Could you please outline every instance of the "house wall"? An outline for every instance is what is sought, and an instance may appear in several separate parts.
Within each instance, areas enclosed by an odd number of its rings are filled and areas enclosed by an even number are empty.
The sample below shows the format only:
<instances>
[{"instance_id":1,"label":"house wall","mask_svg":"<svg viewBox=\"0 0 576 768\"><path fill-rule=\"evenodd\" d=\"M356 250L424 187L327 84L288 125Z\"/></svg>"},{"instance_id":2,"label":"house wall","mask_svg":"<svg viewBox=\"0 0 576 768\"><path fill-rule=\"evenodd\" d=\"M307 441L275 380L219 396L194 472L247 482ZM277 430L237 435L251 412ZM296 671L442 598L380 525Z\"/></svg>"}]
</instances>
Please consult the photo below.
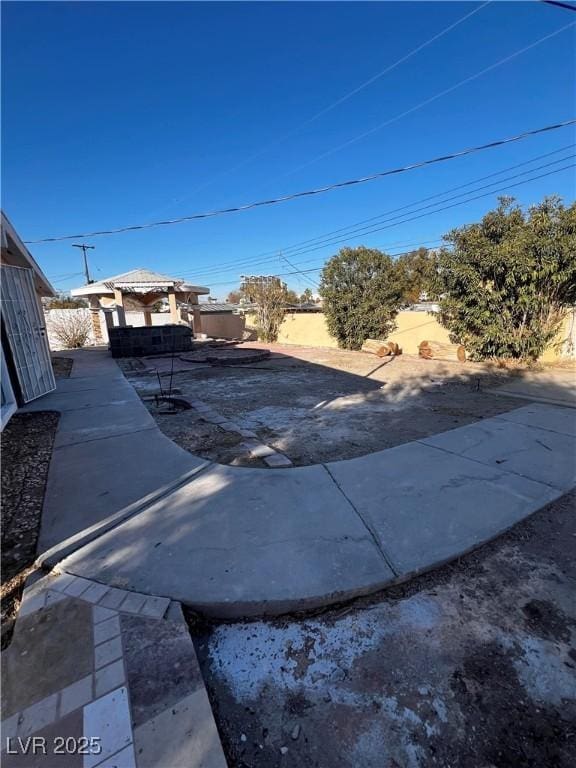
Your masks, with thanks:
<instances>
[{"instance_id":1,"label":"house wall","mask_svg":"<svg viewBox=\"0 0 576 768\"><path fill-rule=\"evenodd\" d=\"M418 346L423 340L443 342L449 342L449 332L438 323L437 319L426 312L405 311L398 313L396 320L397 328L388 339L399 344L404 354L418 354ZM328 332L324 313L287 313L281 325L277 343L305 346L336 348L338 343ZM563 357L574 357L576 342L576 315L574 311L566 318L554 343L548 347L541 359L545 362L552 362ZM254 328L256 324L256 315L246 315L246 328Z\"/></svg>"}]
</instances>

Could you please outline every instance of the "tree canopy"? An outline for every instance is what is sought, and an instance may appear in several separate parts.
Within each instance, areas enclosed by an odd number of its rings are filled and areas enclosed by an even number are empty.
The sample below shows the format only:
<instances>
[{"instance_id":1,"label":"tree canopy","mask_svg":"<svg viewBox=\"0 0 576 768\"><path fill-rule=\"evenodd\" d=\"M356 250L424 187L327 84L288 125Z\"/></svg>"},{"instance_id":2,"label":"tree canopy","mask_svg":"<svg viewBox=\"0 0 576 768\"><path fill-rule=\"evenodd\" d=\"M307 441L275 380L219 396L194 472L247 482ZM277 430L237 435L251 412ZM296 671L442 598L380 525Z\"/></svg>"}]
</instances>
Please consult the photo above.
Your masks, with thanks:
<instances>
[{"instance_id":1,"label":"tree canopy","mask_svg":"<svg viewBox=\"0 0 576 768\"><path fill-rule=\"evenodd\" d=\"M440 297L440 321L450 332L452 341L464 344L474 359L504 358L537 359L555 336L568 308L576 304L576 203L566 208L558 197L550 197L524 212L512 198L501 198L498 207L484 216L480 222L453 230L443 238L453 247L440 249L435 289Z\"/></svg>"},{"instance_id":2,"label":"tree canopy","mask_svg":"<svg viewBox=\"0 0 576 768\"><path fill-rule=\"evenodd\" d=\"M259 339L266 342L273 342L277 340L279 329L285 314L285 306L288 301L289 292L285 283L275 276L252 276L245 279L241 287L242 294L256 305L255 310L257 318L257 330Z\"/></svg>"},{"instance_id":3,"label":"tree canopy","mask_svg":"<svg viewBox=\"0 0 576 768\"><path fill-rule=\"evenodd\" d=\"M421 246L417 250L401 255L396 261L403 284L403 295L404 303L411 304L419 301L422 294L426 294L427 298L431 298L437 269L437 261L435 253Z\"/></svg>"},{"instance_id":4,"label":"tree canopy","mask_svg":"<svg viewBox=\"0 0 576 768\"><path fill-rule=\"evenodd\" d=\"M359 349L367 338L386 338L395 328L394 319L402 303L403 283L399 269L390 256L378 250L360 246L355 248L344 247L325 264L321 276L320 293L324 300L323 307L329 331L338 341L340 347L350 349Z\"/></svg>"}]
</instances>

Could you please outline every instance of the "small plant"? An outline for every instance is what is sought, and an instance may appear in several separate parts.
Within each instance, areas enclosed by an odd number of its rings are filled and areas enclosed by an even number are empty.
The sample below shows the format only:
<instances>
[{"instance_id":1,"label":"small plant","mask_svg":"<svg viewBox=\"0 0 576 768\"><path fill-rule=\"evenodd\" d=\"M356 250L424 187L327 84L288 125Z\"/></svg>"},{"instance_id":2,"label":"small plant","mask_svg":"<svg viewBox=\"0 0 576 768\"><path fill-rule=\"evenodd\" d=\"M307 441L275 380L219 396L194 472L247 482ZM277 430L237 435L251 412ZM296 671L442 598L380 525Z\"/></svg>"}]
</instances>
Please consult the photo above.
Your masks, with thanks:
<instances>
[{"instance_id":1,"label":"small plant","mask_svg":"<svg viewBox=\"0 0 576 768\"><path fill-rule=\"evenodd\" d=\"M64 348L69 349L81 348L85 346L90 336L92 328L91 316L82 310L55 310L50 313L49 320L49 328L51 333L60 343Z\"/></svg>"},{"instance_id":2,"label":"small plant","mask_svg":"<svg viewBox=\"0 0 576 768\"><path fill-rule=\"evenodd\" d=\"M241 287L242 294L256 305L257 326L258 338L265 342L276 342L280 326L284 317L288 294L287 286L276 276L250 276L245 279Z\"/></svg>"}]
</instances>

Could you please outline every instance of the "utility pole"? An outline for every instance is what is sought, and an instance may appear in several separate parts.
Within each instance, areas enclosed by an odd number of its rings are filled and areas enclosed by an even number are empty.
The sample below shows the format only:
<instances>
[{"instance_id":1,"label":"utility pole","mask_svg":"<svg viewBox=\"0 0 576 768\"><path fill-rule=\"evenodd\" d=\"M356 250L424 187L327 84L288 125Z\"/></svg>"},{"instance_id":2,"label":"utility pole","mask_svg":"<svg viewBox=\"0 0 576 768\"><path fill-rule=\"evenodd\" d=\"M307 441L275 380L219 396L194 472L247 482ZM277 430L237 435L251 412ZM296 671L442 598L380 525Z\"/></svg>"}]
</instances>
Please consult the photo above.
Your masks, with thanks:
<instances>
[{"instance_id":1,"label":"utility pole","mask_svg":"<svg viewBox=\"0 0 576 768\"><path fill-rule=\"evenodd\" d=\"M84 244L73 244L72 248L73 247L79 248L83 250L84 266L84 270L87 284L94 282L90 277L86 252L89 249L95 249L95 246L92 246Z\"/></svg>"}]
</instances>

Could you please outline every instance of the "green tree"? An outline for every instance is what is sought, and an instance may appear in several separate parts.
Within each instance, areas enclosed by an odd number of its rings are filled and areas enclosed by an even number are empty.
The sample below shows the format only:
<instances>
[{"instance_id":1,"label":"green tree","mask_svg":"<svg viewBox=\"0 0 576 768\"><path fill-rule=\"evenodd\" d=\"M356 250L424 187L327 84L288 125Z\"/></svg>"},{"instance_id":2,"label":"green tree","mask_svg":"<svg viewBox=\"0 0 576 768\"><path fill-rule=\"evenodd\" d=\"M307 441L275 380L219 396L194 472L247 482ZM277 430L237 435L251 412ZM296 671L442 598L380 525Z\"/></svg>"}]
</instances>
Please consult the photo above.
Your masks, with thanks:
<instances>
[{"instance_id":1,"label":"green tree","mask_svg":"<svg viewBox=\"0 0 576 768\"><path fill-rule=\"evenodd\" d=\"M250 276L245 279L241 287L243 295L256 304L257 330L259 339L266 342L273 342L277 340L279 328L284 317L288 294L287 285L276 276Z\"/></svg>"},{"instance_id":2,"label":"green tree","mask_svg":"<svg viewBox=\"0 0 576 768\"><path fill-rule=\"evenodd\" d=\"M46 300L44 305L46 309L73 309L86 307L88 304L84 299L71 297L67 294L63 293L55 297Z\"/></svg>"},{"instance_id":3,"label":"green tree","mask_svg":"<svg viewBox=\"0 0 576 768\"><path fill-rule=\"evenodd\" d=\"M359 349L367 338L385 338L396 328L394 320L402 302L403 284L399 269L390 256L379 251L361 246L356 248L344 247L326 263L321 274L320 293L324 300L323 307L329 331L338 341L339 346L348 349Z\"/></svg>"},{"instance_id":4,"label":"green tree","mask_svg":"<svg viewBox=\"0 0 576 768\"><path fill-rule=\"evenodd\" d=\"M242 290L234 290L230 291L226 299L226 303L238 304L243 297L243 293Z\"/></svg>"},{"instance_id":5,"label":"green tree","mask_svg":"<svg viewBox=\"0 0 576 768\"><path fill-rule=\"evenodd\" d=\"M313 293L311 289L310 288L306 288L303 292L300 297L299 302L303 304L310 303L313 301Z\"/></svg>"},{"instance_id":6,"label":"green tree","mask_svg":"<svg viewBox=\"0 0 576 768\"><path fill-rule=\"evenodd\" d=\"M299 298L295 291L291 289L286 289L285 298L285 302L288 304L294 305L299 303Z\"/></svg>"},{"instance_id":7,"label":"green tree","mask_svg":"<svg viewBox=\"0 0 576 768\"><path fill-rule=\"evenodd\" d=\"M423 247L399 257L396 262L404 283L403 298L406 305L418 302L422 293L427 294L429 299L433 294L433 288L436 276L437 260L434 252Z\"/></svg>"},{"instance_id":8,"label":"green tree","mask_svg":"<svg viewBox=\"0 0 576 768\"><path fill-rule=\"evenodd\" d=\"M440 320L450 332L452 341L465 344L473 359L508 358L536 360L555 336L568 309L576 303L576 203L566 208L558 197L551 197L532 207L525 213L511 198L500 198L499 207L485 215L480 222L451 231L444 238L453 247L440 250L436 287L440 300Z\"/></svg>"}]
</instances>

